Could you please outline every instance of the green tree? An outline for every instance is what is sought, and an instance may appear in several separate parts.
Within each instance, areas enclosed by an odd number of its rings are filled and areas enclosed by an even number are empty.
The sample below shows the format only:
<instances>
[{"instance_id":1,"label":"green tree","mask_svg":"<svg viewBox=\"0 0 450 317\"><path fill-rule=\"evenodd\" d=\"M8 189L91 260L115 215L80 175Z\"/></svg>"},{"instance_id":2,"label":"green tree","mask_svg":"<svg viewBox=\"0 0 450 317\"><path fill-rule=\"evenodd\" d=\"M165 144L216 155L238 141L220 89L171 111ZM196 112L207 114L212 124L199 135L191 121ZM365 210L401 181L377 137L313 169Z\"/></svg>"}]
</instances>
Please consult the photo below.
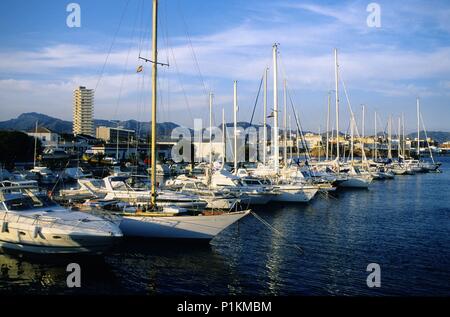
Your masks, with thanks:
<instances>
[{"instance_id":1,"label":"green tree","mask_svg":"<svg viewBox=\"0 0 450 317\"><path fill-rule=\"evenodd\" d=\"M35 141L34 137L29 136L23 132L15 131L0 131L0 162L8 168L12 168L16 162L29 162L33 161L34 155L34 151ZM37 145L37 154L40 154L42 152L42 148L40 140L38 140Z\"/></svg>"}]
</instances>

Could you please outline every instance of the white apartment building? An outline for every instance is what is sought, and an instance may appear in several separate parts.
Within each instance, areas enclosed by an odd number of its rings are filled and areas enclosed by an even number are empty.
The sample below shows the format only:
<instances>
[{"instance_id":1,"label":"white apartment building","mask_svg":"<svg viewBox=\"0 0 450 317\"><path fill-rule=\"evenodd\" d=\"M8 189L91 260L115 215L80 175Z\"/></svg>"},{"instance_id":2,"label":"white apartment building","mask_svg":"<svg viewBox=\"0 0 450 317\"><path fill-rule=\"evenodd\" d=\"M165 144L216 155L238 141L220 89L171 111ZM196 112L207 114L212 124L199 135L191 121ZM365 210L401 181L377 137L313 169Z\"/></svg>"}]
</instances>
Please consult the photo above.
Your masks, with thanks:
<instances>
[{"instance_id":1,"label":"white apartment building","mask_svg":"<svg viewBox=\"0 0 450 317\"><path fill-rule=\"evenodd\" d=\"M73 134L76 135L82 134L91 136L95 136L94 128L93 115L94 94L94 90L90 89L86 89L86 87L81 86L74 90L73 99L74 97L73 110Z\"/></svg>"}]
</instances>

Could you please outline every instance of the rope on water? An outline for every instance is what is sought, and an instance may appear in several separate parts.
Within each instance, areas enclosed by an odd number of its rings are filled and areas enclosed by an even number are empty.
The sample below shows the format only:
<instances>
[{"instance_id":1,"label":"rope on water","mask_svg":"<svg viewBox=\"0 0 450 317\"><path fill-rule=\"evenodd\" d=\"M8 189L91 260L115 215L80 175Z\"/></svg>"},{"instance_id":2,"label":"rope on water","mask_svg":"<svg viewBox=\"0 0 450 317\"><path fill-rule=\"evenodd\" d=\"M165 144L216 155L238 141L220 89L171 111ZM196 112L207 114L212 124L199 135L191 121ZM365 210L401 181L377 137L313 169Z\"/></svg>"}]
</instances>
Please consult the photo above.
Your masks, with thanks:
<instances>
[{"instance_id":1,"label":"rope on water","mask_svg":"<svg viewBox=\"0 0 450 317\"><path fill-rule=\"evenodd\" d=\"M288 238L284 235L278 230L270 224L265 220L256 214L255 212L251 211L250 213L258 220L264 225L277 234L292 246L298 250L301 255L304 255L304 251L301 247L294 243L291 243Z\"/></svg>"},{"instance_id":2,"label":"rope on water","mask_svg":"<svg viewBox=\"0 0 450 317\"><path fill-rule=\"evenodd\" d=\"M338 199L329 193L328 192L324 192L319 190L318 192L321 197L325 199L331 199L338 200Z\"/></svg>"}]
</instances>

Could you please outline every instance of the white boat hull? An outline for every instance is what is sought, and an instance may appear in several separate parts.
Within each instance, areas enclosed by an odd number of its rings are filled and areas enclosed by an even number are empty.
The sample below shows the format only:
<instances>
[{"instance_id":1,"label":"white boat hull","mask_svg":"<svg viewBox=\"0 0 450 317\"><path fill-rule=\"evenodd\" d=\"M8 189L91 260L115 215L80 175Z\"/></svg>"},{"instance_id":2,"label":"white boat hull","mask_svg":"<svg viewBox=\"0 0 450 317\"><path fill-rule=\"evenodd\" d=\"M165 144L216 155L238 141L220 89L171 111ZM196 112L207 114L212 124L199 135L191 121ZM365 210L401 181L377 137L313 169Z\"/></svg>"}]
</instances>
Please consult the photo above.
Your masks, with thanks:
<instances>
[{"instance_id":1,"label":"white boat hull","mask_svg":"<svg viewBox=\"0 0 450 317\"><path fill-rule=\"evenodd\" d=\"M309 202L315 195L318 191L318 188L306 188L295 186L283 186L278 188L277 189L279 193L273 196L273 201L282 202Z\"/></svg>"},{"instance_id":2,"label":"white boat hull","mask_svg":"<svg viewBox=\"0 0 450 317\"><path fill-rule=\"evenodd\" d=\"M8 232L0 232L0 247L7 249L24 252L43 254L61 254L84 253L102 253L113 245L121 237L109 235L100 236L96 235L90 236L85 234L81 235L77 235L72 233L68 234L64 234L60 232L44 228L37 235L35 232L35 227L25 228L16 228L11 224L8 229Z\"/></svg>"},{"instance_id":3,"label":"white boat hull","mask_svg":"<svg viewBox=\"0 0 450 317\"><path fill-rule=\"evenodd\" d=\"M124 216L120 224L120 228L125 236L136 237L170 239L188 239L211 240L223 230L235 222L248 215L251 211L243 211L241 212L233 212L219 215L197 216L143 216Z\"/></svg>"},{"instance_id":4,"label":"white boat hull","mask_svg":"<svg viewBox=\"0 0 450 317\"><path fill-rule=\"evenodd\" d=\"M0 212L0 247L19 251L43 254L80 253L101 253L111 247L122 235L117 225L111 222L101 218L79 212L69 212L64 209L53 209L52 212L44 211L35 211L23 212L11 211Z\"/></svg>"},{"instance_id":5,"label":"white boat hull","mask_svg":"<svg viewBox=\"0 0 450 317\"><path fill-rule=\"evenodd\" d=\"M391 170L393 174L398 175L403 175L407 174L407 169L401 168L392 168Z\"/></svg>"},{"instance_id":6,"label":"white boat hull","mask_svg":"<svg viewBox=\"0 0 450 317\"><path fill-rule=\"evenodd\" d=\"M261 194L245 193L244 196L243 201L246 202L251 205L261 205L266 204L271 201L272 201L275 195L265 193Z\"/></svg>"},{"instance_id":7,"label":"white boat hull","mask_svg":"<svg viewBox=\"0 0 450 317\"><path fill-rule=\"evenodd\" d=\"M236 204L238 201L237 199L219 198L211 198L201 197L203 200L207 202L207 204L206 208L211 209L220 209L229 210L233 208Z\"/></svg>"},{"instance_id":8,"label":"white boat hull","mask_svg":"<svg viewBox=\"0 0 450 317\"><path fill-rule=\"evenodd\" d=\"M83 246L76 243L63 245L60 242L56 243L37 244L33 242L29 244L23 242L11 241L6 241L0 240L0 247L6 249L22 252L32 253L39 254L79 254L83 253L90 254L99 254L103 253L114 245L118 239L110 237L106 237L101 240L97 240L89 242L85 240Z\"/></svg>"},{"instance_id":9,"label":"white boat hull","mask_svg":"<svg viewBox=\"0 0 450 317\"><path fill-rule=\"evenodd\" d=\"M344 188L368 188L371 182L371 181L365 178L359 177L351 177L347 179L340 182L338 186Z\"/></svg>"}]
</instances>

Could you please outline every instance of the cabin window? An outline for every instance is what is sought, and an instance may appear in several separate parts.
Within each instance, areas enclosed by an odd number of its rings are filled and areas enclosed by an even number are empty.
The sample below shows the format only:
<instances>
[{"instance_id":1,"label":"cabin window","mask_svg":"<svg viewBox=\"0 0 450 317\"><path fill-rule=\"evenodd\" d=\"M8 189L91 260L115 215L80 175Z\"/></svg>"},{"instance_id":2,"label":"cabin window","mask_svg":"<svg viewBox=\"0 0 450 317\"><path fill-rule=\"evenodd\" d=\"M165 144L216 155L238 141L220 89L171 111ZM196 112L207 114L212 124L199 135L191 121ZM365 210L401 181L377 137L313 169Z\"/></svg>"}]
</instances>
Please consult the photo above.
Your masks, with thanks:
<instances>
[{"instance_id":1,"label":"cabin window","mask_svg":"<svg viewBox=\"0 0 450 317\"><path fill-rule=\"evenodd\" d=\"M186 183L186 188L189 189L195 189L195 188L194 184L190 183L188 183L187 185Z\"/></svg>"}]
</instances>

